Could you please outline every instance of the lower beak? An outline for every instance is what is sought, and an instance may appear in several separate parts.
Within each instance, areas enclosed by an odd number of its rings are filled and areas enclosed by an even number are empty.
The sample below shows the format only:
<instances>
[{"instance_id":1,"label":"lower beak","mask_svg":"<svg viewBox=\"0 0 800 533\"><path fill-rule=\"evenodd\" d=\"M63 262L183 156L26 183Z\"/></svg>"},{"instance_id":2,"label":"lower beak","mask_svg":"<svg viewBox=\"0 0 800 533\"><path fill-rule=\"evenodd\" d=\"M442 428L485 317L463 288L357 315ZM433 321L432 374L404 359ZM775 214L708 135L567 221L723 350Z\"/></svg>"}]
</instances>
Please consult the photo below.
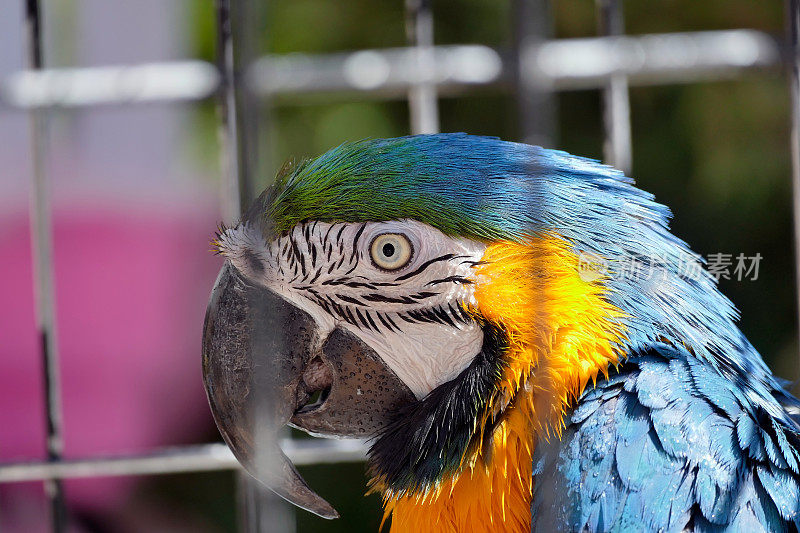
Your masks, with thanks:
<instances>
[{"instance_id":1,"label":"lower beak","mask_svg":"<svg viewBox=\"0 0 800 533\"><path fill-rule=\"evenodd\" d=\"M203 339L203 371L206 390L213 415L223 438L247 471L289 502L325 518L337 518L339 513L308 486L278 446L278 434L287 423L318 436L351 437L370 437L386 425L400 406L415 401L414 395L374 352L352 333L336 328L322 343L317 325L312 317L271 291L247 281L230 263L226 263L217 278L206 314ZM309 405L308 400L318 394L320 399Z\"/></svg>"}]
</instances>

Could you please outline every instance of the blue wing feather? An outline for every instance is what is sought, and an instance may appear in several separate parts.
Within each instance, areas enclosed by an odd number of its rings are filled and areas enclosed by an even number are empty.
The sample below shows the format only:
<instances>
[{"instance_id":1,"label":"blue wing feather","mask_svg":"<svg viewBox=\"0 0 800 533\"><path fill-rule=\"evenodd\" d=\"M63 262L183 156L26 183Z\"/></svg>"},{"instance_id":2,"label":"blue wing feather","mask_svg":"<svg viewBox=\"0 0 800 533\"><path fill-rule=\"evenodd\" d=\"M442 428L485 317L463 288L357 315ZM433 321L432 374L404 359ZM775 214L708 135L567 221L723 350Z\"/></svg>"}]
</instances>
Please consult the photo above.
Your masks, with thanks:
<instances>
[{"instance_id":1,"label":"blue wing feather","mask_svg":"<svg viewBox=\"0 0 800 533\"><path fill-rule=\"evenodd\" d=\"M535 459L533 519L534 531L714 531L735 532L796 530L800 523L799 430L787 415L775 417L772 413L784 413L768 385L743 386L738 376L723 376L718 370L693 358L685 349L664 344L656 346L646 354L630 357L617 374L586 391L568 420L562 440L537 445Z\"/></svg>"}]
</instances>

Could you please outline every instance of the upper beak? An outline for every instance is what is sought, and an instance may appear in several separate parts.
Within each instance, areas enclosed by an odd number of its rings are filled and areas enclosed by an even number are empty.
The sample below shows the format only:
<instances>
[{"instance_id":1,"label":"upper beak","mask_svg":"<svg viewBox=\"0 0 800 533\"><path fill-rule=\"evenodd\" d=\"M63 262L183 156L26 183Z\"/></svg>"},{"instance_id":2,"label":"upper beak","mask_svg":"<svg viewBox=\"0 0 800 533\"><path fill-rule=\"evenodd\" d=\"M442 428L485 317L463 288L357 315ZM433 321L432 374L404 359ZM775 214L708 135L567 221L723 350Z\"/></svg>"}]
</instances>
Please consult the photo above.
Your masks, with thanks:
<instances>
[{"instance_id":1,"label":"upper beak","mask_svg":"<svg viewBox=\"0 0 800 533\"><path fill-rule=\"evenodd\" d=\"M312 317L271 291L247 281L228 261L217 278L206 314L203 339L203 370L205 386L212 412L222 436L248 472L285 499L324 518L335 518L339 515L327 502L310 489L278 446L278 432L287 423L316 435L344 437L368 437L388 424L397 408L416 400L413 394L373 351L354 335L338 328L325 339L320 339L317 325ZM321 392L320 399L313 405L304 405L315 392Z\"/></svg>"}]
</instances>

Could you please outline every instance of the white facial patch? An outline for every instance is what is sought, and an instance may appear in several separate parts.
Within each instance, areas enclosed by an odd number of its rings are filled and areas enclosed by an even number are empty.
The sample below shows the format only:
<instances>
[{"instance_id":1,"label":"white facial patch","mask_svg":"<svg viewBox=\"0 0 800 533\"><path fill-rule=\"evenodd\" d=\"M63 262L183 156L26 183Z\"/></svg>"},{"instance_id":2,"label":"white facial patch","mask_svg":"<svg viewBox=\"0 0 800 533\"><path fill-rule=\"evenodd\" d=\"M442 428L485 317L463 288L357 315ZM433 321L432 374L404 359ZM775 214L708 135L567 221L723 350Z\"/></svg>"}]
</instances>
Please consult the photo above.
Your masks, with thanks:
<instances>
[{"instance_id":1,"label":"white facial patch","mask_svg":"<svg viewBox=\"0 0 800 533\"><path fill-rule=\"evenodd\" d=\"M482 348L483 331L463 310L465 305L474 305L474 267L482 258L486 245L472 240L450 238L431 226L412 220L397 221L360 223L335 223L309 222L299 224L286 234L267 244L257 228L246 225L226 230L219 239L219 249L244 276L276 292L314 317L320 327L323 340L335 327L342 327L355 334L374 350L418 398L422 398L437 386L454 378L468 366ZM408 263L395 270L381 269L371 257L370 246L378 236L397 233L411 244L412 252Z\"/></svg>"}]
</instances>

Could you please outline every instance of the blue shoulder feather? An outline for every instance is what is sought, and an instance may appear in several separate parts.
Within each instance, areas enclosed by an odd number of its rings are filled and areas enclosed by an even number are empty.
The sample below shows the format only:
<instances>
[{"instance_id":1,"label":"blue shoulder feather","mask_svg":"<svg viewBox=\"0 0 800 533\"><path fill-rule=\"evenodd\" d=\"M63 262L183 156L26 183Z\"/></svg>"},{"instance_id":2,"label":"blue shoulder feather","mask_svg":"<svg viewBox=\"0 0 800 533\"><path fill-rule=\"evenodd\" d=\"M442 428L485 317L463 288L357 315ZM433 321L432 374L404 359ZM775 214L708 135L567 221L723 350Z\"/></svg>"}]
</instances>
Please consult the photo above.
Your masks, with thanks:
<instances>
[{"instance_id":1,"label":"blue shoulder feather","mask_svg":"<svg viewBox=\"0 0 800 533\"><path fill-rule=\"evenodd\" d=\"M736 387L736 379L721 376L714 368L695 359L687 350L660 343L644 354L631 356L618 373L584 393L569 419L562 440L538 443L535 455L533 513L534 531L725 531L736 532L796 530L800 525L800 436L793 422L773 417L762 405L772 402L779 411L778 401L770 390L754 404L749 393Z\"/></svg>"}]
</instances>

